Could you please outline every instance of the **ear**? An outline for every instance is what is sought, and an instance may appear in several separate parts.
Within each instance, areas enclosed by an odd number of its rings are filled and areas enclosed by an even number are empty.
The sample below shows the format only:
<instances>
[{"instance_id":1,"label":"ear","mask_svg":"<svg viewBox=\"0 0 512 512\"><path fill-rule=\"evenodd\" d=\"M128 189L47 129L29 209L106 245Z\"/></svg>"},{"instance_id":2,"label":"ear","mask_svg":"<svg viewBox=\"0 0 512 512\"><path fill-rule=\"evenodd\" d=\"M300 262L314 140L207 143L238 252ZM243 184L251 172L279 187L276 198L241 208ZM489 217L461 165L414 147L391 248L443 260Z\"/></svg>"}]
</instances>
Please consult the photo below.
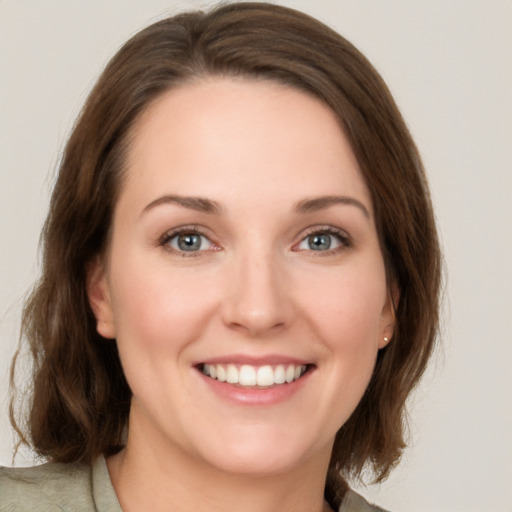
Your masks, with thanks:
<instances>
[{"instance_id":1,"label":"ear","mask_svg":"<svg viewBox=\"0 0 512 512\"><path fill-rule=\"evenodd\" d=\"M96 319L96 328L98 333L105 338L112 339L116 337L114 322L114 318L111 301L110 290L106 274L104 262L98 257L88 265L86 274L87 286L87 293L90 305Z\"/></svg>"},{"instance_id":2,"label":"ear","mask_svg":"<svg viewBox=\"0 0 512 512\"><path fill-rule=\"evenodd\" d=\"M396 309L398 306L400 295L398 287L396 283L392 283L388 289L387 299L382 312L382 331L379 339L378 348L381 349L391 342L395 332L396 320Z\"/></svg>"}]
</instances>

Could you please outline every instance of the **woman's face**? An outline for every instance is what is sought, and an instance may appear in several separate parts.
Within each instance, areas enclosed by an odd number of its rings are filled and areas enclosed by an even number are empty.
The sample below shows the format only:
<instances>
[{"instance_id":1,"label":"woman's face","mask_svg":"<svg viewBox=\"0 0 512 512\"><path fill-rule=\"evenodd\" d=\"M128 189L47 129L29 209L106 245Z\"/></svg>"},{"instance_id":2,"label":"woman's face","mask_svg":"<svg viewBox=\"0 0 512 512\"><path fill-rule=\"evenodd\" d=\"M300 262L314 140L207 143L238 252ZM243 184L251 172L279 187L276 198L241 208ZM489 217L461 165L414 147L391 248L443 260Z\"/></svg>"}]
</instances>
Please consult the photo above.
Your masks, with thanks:
<instances>
[{"instance_id":1,"label":"woman's face","mask_svg":"<svg viewBox=\"0 0 512 512\"><path fill-rule=\"evenodd\" d=\"M323 103L297 90L270 82L239 79L213 78L167 92L136 123L127 162L126 177L114 215L111 243L103 264L90 274L89 293L101 335L116 338L125 374L133 393L128 443L166 458L180 456L224 471L256 474L283 471L313 461L327 464L336 432L356 408L370 379L378 350L394 330L383 260L379 246L371 200L354 155L333 113Z\"/></svg>"}]
</instances>

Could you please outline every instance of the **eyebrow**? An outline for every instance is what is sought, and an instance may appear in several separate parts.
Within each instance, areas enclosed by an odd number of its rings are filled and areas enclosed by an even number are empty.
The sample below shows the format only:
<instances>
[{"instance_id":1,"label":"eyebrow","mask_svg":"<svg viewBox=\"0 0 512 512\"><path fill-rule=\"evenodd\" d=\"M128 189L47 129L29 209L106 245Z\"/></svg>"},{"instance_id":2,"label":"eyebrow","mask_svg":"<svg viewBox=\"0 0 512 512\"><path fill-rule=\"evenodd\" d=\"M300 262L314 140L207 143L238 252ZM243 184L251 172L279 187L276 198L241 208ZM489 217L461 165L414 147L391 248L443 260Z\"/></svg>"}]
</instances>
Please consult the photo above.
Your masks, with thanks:
<instances>
[{"instance_id":1,"label":"eyebrow","mask_svg":"<svg viewBox=\"0 0 512 512\"><path fill-rule=\"evenodd\" d=\"M311 213L325 209L338 204L354 206L361 210L365 217L370 220L371 216L369 211L365 205L357 199L346 196L338 196L330 195L311 198L302 200L295 204L293 209L296 213L303 214ZM167 204L175 204L182 207L205 213L218 214L222 211L220 204L212 200L204 198L174 195L165 195L156 199L150 203L144 208L142 214L160 205Z\"/></svg>"},{"instance_id":2,"label":"eyebrow","mask_svg":"<svg viewBox=\"0 0 512 512\"><path fill-rule=\"evenodd\" d=\"M301 214L311 213L339 204L353 206L357 207L364 215L369 220L371 220L371 216L368 208L360 201L354 198L346 196L328 195L330 196L323 196L311 198L299 201L294 207L294 211Z\"/></svg>"},{"instance_id":3,"label":"eyebrow","mask_svg":"<svg viewBox=\"0 0 512 512\"><path fill-rule=\"evenodd\" d=\"M186 208L205 213L216 214L220 213L221 209L220 205L216 202L209 199L198 197L193 197L174 195L165 195L156 199L150 203L143 209L142 214L160 205L167 204L174 204Z\"/></svg>"}]
</instances>

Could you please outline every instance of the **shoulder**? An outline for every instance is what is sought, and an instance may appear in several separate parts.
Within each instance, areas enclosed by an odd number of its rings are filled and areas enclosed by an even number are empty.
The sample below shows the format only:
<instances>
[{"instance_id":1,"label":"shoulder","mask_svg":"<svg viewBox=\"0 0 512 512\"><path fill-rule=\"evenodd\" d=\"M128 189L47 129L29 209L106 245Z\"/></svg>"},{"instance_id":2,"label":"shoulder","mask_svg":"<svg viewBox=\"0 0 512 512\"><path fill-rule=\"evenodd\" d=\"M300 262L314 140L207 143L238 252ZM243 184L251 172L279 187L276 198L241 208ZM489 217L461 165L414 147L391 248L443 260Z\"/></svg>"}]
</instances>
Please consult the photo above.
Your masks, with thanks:
<instances>
[{"instance_id":1,"label":"shoulder","mask_svg":"<svg viewBox=\"0 0 512 512\"><path fill-rule=\"evenodd\" d=\"M94 505L92 497L91 476L91 471L88 466L73 464L57 464L50 463L28 468L8 468L0 467L0 508L1 512L15 511L36 510L45 512L75 510L94 510Z\"/></svg>"},{"instance_id":2,"label":"shoulder","mask_svg":"<svg viewBox=\"0 0 512 512\"><path fill-rule=\"evenodd\" d=\"M381 508L371 504L365 500L362 496L355 492L349 489L345 495L341 506L338 512L387 512Z\"/></svg>"}]
</instances>

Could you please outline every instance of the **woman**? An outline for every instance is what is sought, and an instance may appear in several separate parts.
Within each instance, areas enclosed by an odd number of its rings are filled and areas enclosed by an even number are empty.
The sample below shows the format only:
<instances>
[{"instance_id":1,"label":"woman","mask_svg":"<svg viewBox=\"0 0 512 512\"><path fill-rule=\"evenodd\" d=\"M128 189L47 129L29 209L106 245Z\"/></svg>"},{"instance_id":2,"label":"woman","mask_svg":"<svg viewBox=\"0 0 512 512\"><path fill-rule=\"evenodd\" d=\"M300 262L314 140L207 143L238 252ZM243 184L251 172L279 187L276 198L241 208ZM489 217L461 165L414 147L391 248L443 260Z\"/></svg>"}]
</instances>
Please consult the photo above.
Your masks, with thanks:
<instances>
[{"instance_id":1,"label":"woman","mask_svg":"<svg viewBox=\"0 0 512 512\"><path fill-rule=\"evenodd\" d=\"M226 4L208 13L187 13L153 24L130 40L110 62L90 96L68 141L44 230L43 274L24 312L24 333L34 353L33 397L26 432L16 426L22 440L51 462L38 468L1 470L1 508L85 510L237 510L268 511L379 510L348 489L345 478L358 477L368 468L382 481L399 459L403 446L404 402L425 369L437 330L440 256L427 185L416 148L383 81L363 56L347 41L311 17L283 7L259 3Z\"/></svg>"}]
</instances>

